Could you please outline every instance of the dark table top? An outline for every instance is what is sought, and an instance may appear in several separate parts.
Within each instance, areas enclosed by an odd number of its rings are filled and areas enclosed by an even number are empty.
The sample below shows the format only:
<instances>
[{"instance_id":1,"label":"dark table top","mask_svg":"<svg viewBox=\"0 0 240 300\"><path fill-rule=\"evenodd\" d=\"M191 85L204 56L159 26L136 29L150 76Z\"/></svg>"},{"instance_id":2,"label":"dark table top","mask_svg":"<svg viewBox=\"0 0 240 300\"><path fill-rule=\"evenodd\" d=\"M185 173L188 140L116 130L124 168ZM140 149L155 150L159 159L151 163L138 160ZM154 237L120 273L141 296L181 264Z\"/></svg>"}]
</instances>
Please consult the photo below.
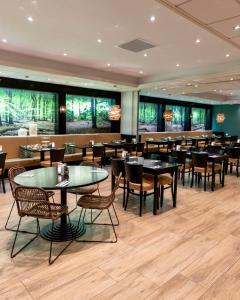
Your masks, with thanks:
<instances>
[{"instance_id":1,"label":"dark table top","mask_svg":"<svg viewBox=\"0 0 240 300\"><path fill-rule=\"evenodd\" d=\"M85 186L93 184L98 183L104 180L108 177L108 172L104 169L88 166L69 166L69 174L68 178L57 174L57 167L41 168L28 171L16 176L14 180L17 184L27 186L34 186L43 188L48 189L65 189L69 188ZM69 181L69 184L63 187L56 186L56 184L66 179Z\"/></svg>"}]
</instances>

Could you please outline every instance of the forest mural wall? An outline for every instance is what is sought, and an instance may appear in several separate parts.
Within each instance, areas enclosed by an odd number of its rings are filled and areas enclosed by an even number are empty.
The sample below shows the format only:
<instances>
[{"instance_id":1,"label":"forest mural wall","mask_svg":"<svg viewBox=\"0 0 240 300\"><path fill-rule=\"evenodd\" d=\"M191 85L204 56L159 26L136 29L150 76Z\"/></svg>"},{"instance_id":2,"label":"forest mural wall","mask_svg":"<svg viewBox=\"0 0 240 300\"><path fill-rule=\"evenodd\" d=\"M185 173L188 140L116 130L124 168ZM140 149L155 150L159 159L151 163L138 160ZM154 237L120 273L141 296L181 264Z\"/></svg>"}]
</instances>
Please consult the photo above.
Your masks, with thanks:
<instances>
[{"instance_id":1,"label":"forest mural wall","mask_svg":"<svg viewBox=\"0 0 240 300\"><path fill-rule=\"evenodd\" d=\"M157 127L158 109L158 104L152 103L139 102L139 131L142 132L155 132L157 131Z\"/></svg>"},{"instance_id":2,"label":"forest mural wall","mask_svg":"<svg viewBox=\"0 0 240 300\"><path fill-rule=\"evenodd\" d=\"M18 129L22 128L29 129L29 123L37 123L38 129L38 134L52 134L56 133L57 119L57 109L58 105L57 98L57 94L53 93L7 88L0 88L0 135L18 135Z\"/></svg>"},{"instance_id":3,"label":"forest mural wall","mask_svg":"<svg viewBox=\"0 0 240 300\"><path fill-rule=\"evenodd\" d=\"M66 95L66 133L84 133L107 132L111 132L111 123L108 118L108 114L110 107L116 103L116 99L103 98L99 98L87 96L71 95Z\"/></svg>"}]
</instances>

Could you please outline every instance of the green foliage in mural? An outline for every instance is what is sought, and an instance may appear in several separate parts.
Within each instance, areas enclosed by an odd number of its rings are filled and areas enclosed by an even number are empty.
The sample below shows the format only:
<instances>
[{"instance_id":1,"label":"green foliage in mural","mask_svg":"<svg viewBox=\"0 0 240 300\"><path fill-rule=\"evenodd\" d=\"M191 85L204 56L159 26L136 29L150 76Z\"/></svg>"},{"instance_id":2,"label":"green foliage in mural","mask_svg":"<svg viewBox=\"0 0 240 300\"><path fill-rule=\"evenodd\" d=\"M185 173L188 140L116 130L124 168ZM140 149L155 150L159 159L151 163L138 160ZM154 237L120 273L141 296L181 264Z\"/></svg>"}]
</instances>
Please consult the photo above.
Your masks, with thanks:
<instances>
[{"instance_id":1,"label":"green foliage in mural","mask_svg":"<svg viewBox=\"0 0 240 300\"><path fill-rule=\"evenodd\" d=\"M191 130L195 130L193 131L200 130L205 130L206 116L206 109L202 108L192 108L192 119Z\"/></svg>"},{"instance_id":2,"label":"green foliage in mural","mask_svg":"<svg viewBox=\"0 0 240 300\"><path fill-rule=\"evenodd\" d=\"M108 113L111 106L115 103L115 99L101 98L97 98L93 97L72 95L67 95L66 99L67 127L67 133L76 133L99 132L109 132L111 127L111 123L108 119Z\"/></svg>"},{"instance_id":3,"label":"green foliage in mural","mask_svg":"<svg viewBox=\"0 0 240 300\"><path fill-rule=\"evenodd\" d=\"M157 131L157 113L158 105L153 103L150 103L140 102L139 107L139 130L142 131Z\"/></svg>"},{"instance_id":4,"label":"green foliage in mural","mask_svg":"<svg viewBox=\"0 0 240 300\"><path fill-rule=\"evenodd\" d=\"M56 94L52 93L40 92L36 91L22 90L6 88L0 88L0 135L16 135L19 128L29 128L29 123L36 122L38 125L38 133L51 134L55 133L56 121Z\"/></svg>"}]
</instances>

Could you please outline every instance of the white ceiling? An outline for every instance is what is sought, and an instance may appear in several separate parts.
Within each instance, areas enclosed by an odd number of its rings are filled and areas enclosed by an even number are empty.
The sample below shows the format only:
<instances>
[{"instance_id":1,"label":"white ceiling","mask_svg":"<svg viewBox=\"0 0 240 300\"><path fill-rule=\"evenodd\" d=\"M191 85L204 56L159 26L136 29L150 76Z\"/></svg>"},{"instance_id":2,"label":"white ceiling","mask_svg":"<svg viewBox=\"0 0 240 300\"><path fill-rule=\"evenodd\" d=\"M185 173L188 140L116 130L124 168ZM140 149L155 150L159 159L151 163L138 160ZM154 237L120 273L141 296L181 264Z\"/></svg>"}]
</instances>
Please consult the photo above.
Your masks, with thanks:
<instances>
[{"instance_id":1,"label":"white ceiling","mask_svg":"<svg viewBox=\"0 0 240 300\"><path fill-rule=\"evenodd\" d=\"M27 75L31 80L48 81L72 85L123 91L129 89L142 88L144 93L152 93L156 96L167 95L183 98L194 98L207 99L227 102L240 100L240 80L239 76L240 50L240 32L233 29L235 25L240 24L240 1L236 0L127 0L67 0L0 0L0 65L1 76L23 78ZM117 47L123 43L128 42L136 38L140 38L157 46L144 52L135 53ZM155 23L149 20L153 14L156 18ZM26 20L29 16L33 18L33 23ZM195 44L196 39L200 39L201 43ZM7 43L1 42L2 39L7 39ZM102 43L97 43L98 39L102 39ZM62 55L67 52L67 56ZM180 67L175 66L180 63ZM191 86L186 85L191 82ZM226 57L227 52L230 56Z\"/></svg>"}]
</instances>

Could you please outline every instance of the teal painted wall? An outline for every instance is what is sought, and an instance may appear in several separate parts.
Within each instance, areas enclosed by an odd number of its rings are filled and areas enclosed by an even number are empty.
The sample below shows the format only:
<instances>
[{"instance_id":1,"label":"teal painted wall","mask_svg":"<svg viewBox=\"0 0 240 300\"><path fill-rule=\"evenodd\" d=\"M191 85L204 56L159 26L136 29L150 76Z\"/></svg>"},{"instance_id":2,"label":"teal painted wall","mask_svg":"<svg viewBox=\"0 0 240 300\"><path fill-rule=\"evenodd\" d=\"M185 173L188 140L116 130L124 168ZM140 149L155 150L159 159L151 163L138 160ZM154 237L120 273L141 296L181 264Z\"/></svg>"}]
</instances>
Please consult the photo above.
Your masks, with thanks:
<instances>
[{"instance_id":1,"label":"teal painted wall","mask_svg":"<svg viewBox=\"0 0 240 300\"><path fill-rule=\"evenodd\" d=\"M235 104L231 105L217 105L213 106L213 125L212 127L213 131L223 131L231 135L238 135L240 138L240 105L238 104ZM225 117L225 121L221 124L216 123L216 117L218 113L224 113Z\"/></svg>"}]
</instances>

